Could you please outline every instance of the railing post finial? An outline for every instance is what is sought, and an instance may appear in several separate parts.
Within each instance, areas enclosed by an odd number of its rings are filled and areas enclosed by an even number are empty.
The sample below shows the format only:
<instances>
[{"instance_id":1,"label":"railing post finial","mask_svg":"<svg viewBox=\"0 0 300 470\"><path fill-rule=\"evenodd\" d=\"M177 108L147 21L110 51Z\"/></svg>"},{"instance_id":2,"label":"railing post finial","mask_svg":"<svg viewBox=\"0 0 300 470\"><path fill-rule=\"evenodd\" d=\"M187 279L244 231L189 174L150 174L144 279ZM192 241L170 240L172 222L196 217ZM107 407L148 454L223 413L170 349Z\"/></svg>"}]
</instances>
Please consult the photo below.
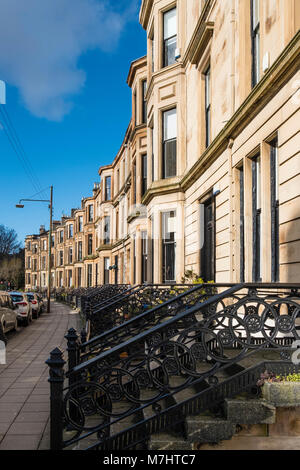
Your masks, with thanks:
<instances>
[{"instance_id":1,"label":"railing post finial","mask_svg":"<svg viewBox=\"0 0 300 470\"><path fill-rule=\"evenodd\" d=\"M63 398L64 376L65 376L64 369L65 362L63 358L63 351L56 347L50 354L50 358L45 362L49 367L49 377L48 381L50 384L50 450L61 450L63 447Z\"/></svg>"}]
</instances>

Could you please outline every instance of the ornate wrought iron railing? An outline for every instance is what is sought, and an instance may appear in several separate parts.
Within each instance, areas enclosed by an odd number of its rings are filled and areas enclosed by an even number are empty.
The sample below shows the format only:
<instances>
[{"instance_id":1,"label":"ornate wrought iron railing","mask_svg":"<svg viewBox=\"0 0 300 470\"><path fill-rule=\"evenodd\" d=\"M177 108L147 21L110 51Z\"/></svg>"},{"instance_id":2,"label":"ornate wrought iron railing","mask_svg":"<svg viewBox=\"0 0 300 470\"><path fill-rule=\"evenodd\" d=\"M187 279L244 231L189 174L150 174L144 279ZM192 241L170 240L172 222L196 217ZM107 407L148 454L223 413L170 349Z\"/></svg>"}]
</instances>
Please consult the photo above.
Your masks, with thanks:
<instances>
[{"instance_id":1,"label":"ornate wrought iron railing","mask_svg":"<svg viewBox=\"0 0 300 470\"><path fill-rule=\"evenodd\" d=\"M100 304L107 301L111 301L115 296L121 295L129 289L130 289L130 285L104 285L98 288L87 294L81 296L81 308L82 312L85 316L87 320L96 307Z\"/></svg>"},{"instance_id":2,"label":"ornate wrought iron railing","mask_svg":"<svg viewBox=\"0 0 300 470\"><path fill-rule=\"evenodd\" d=\"M183 425L186 414L195 414L216 406L226 398L233 396L250 387L254 387L261 372L267 368L280 372L294 369L291 359L293 341L299 340L300 316L300 285L252 285L247 284L232 287L153 327L77 366L68 374L69 384L63 391L64 373L64 363L60 349L53 351L49 361L51 392L51 448L72 448L76 447L114 450L118 449L139 448L145 446L152 433L165 430L172 426Z\"/></svg>"},{"instance_id":3,"label":"ornate wrought iron railing","mask_svg":"<svg viewBox=\"0 0 300 470\"><path fill-rule=\"evenodd\" d=\"M87 288L69 289L61 288L52 290L52 294L56 301L64 302L70 304L78 304L78 299L82 300L81 301L81 307L84 311L89 304L91 306L95 303L102 301L115 295L127 289L127 286L103 285L102 286Z\"/></svg>"},{"instance_id":4,"label":"ornate wrought iron railing","mask_svg":"<svg viewBox=\"0 0 300 470\"><path fill-rule=\"evenodd\" d=\"M80 344L77 340L77 336L74 330L70 337L76 342L78 350L78 357L81 362L101 353L101 352L125 341L130 338L159 324L196 304L205 300L216 293L217 289L229 287L226 285L199 284L192 287L191 285L171 287L165 286L140 286L137 293L126 295L98 313L100 317L99 322L102 327L98 329L104 332L87 341L84 341Z\"/></svg>"},{"instance_id":5,"label":"ornate wrought iron railing","mask_svg":"<svg viewBox=\"0 0 300 470\"><path fill-rule=\"evenodd\" d=\"M174 298L190 289L192 285L172 285L164 284L162 285L139 285L125 292L123 295L115 297L105 304L102 302L98 307L94 305L88 317L90 325L90 338L98 336L107 331L146 311L148 311L156 305L161 305L169 299Z\"/></svg>"}]
</instances>

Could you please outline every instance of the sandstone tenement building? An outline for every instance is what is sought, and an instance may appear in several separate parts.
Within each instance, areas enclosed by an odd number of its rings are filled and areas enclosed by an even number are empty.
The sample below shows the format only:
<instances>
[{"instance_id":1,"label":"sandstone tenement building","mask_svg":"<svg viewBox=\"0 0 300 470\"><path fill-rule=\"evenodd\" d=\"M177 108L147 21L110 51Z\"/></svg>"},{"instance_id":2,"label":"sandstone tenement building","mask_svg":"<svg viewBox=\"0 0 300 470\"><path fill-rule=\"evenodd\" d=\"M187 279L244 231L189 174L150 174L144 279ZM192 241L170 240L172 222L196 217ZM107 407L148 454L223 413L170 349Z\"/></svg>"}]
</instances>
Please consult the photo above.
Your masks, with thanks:
<instances>
[{"instance_id":1,"label":"sandstone tenement building","mask_svg":"<svg viewBox=\"0 0 300 470\"><path fill-rule=\"evenodd\" d=\"M300 276L300 0L142 0L139 20L147 35L147 55L133 62L129 69L128 84L132 90L132 117L120 149L110 165L99 169L100 182L95 185L91 196L82 199L81 207L53 224L52 251L52 287L93 286L107 283L180 282L186 270L191 269L205 279L223 282L255 281L272 282L296 282ZM26 237L26 290L47 286L47 264L48 234L42 226L39 234Z\"/></svg>"}]
</instances>

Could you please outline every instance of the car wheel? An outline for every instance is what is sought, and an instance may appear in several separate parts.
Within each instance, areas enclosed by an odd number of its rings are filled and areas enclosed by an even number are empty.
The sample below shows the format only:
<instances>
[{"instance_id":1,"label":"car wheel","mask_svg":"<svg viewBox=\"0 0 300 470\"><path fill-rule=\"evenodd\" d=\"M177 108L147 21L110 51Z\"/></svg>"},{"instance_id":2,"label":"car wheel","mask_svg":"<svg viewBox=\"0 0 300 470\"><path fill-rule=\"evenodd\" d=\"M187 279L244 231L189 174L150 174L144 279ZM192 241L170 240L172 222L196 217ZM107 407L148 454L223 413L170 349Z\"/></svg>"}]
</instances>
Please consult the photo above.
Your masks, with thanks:
<instances>
[{"instance_id":1,"label":"car wheel","mask_svg":"<svg viewBox=\"0 0 300 470\"><path fill-rule=\"evenodd\" d=\"M18 330L18 319L16 318L15 324L13 330L13 331L17 332Z\"/></svg>"},{"instance_id":2,"label":"car wheel","mask_svg":"<svg viewBox=\"0 0 300 470\"><path fill-rule=\"evenodd\" d=\"M38 316L37 312L33 312L35 313L32 313L32 317L33 319L37 319L38 317Z\"/></svg>"},{"instance_id":3,"label":"car wheel","mask_svg":"<svg viewBox=\"0 0 300 470\"><path fill-rule=\"evenodd\" d=\"M29 326L29 318L27 315L26 319L23 320L24 327L25 325L26 327Z\"/></svg>"}]
</instances>

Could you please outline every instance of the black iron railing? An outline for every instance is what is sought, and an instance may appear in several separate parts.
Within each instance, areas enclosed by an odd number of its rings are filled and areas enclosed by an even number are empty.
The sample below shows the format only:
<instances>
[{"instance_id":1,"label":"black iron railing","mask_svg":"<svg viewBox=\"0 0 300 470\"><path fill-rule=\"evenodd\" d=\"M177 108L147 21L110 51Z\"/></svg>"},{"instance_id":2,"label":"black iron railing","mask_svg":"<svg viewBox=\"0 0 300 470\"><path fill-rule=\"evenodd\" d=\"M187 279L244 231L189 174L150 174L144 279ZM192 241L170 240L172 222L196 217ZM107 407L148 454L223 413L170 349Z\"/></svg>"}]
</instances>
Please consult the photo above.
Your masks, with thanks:
<instances>
[{"instance_id":1,"label":"black iron railing","mask_svg":"<svg viewBox=\"0 0 300 470\"><path fill-rule=\"evenodd\" d=\"M139 315L143 312L148 311L156 305L161 305L169 299L174 298L183 293L191 289L192 285L173 285L164 284L162 285L138 285L131 289L105 303L101 302L98 306L94 305L88 317L90 328L90 337L92 338L110 330L125 322L130 319Z\"/></svg>"},{"instance_id":2,"label":"black iron railing","mask_svg":"<svg viewBox=\"0 0 300 470\"><path fill-rule=\"evenodd\" d=\"M175 316L199 302L203 302L216 293L218 288L225 288L225 285L199 284L192 287L190 285L184 286L139 286L138 290L134 294L130 294L104 308L99 312L101 327L99 330L103 332L86 342L78 343L79 355L81 362L117 345L163 322L167 319Z\"/></svg>"},{"instance_id":3,"label":"black iron railing","mask_svg":"<svg viewBox=\"0 0 300 470\"><path fill-rule=\"evenodd\" d=\"M102 285L102 286L90 288L66 289L55 289L51 292L56 301L61 302L67 303L69 305L80 308L84 316L87 317L93 309L95 304L96 305L102 302L110 301L114 296L121 295L124 291L128 290L129 286L125 285Z\"/></svg>"},{"instance_id":4,"label":"black iron railing","mask_svg":"<svg viewBox=\"0 0 300 470\"><path fill-rule=\"evenodd\" d=\"M97 309L97 306L104 302L109 301L116 296L121 295L129 289L130 289L130 286L126 284L120 285L104 285L99 288L95 288L90 292L81 296L81 307L83 314L87 317L92 313L94 309Z\"/></svg>"},{"instance_id":5,"label":"black iron railing","mask_svg":"<svg viewBox=\"0 0 300 470\"><path fill-rule=\"evenodd\" d=\"M231 287L225 291L210 298L136 335L89 360L75 367L68 373L69 385L64 389L64 366L61 352L56 349L48 363L50 367L52 449L77 447L114 450L118 449L139 448L146 446L151 434L183 423L186 415L194 414L217 405L226 398L237 395L243 390L254 387L261 372L267 368L276 372L295 370L291 357L293 342L299 340L300 314L300 285L267 284L245 284ZM192 390L192 396L183 394ZM264 360L259 356L264 350ZM270 356L270 362L265 358L266 354Z\"/></svg>"}]
</instances>

